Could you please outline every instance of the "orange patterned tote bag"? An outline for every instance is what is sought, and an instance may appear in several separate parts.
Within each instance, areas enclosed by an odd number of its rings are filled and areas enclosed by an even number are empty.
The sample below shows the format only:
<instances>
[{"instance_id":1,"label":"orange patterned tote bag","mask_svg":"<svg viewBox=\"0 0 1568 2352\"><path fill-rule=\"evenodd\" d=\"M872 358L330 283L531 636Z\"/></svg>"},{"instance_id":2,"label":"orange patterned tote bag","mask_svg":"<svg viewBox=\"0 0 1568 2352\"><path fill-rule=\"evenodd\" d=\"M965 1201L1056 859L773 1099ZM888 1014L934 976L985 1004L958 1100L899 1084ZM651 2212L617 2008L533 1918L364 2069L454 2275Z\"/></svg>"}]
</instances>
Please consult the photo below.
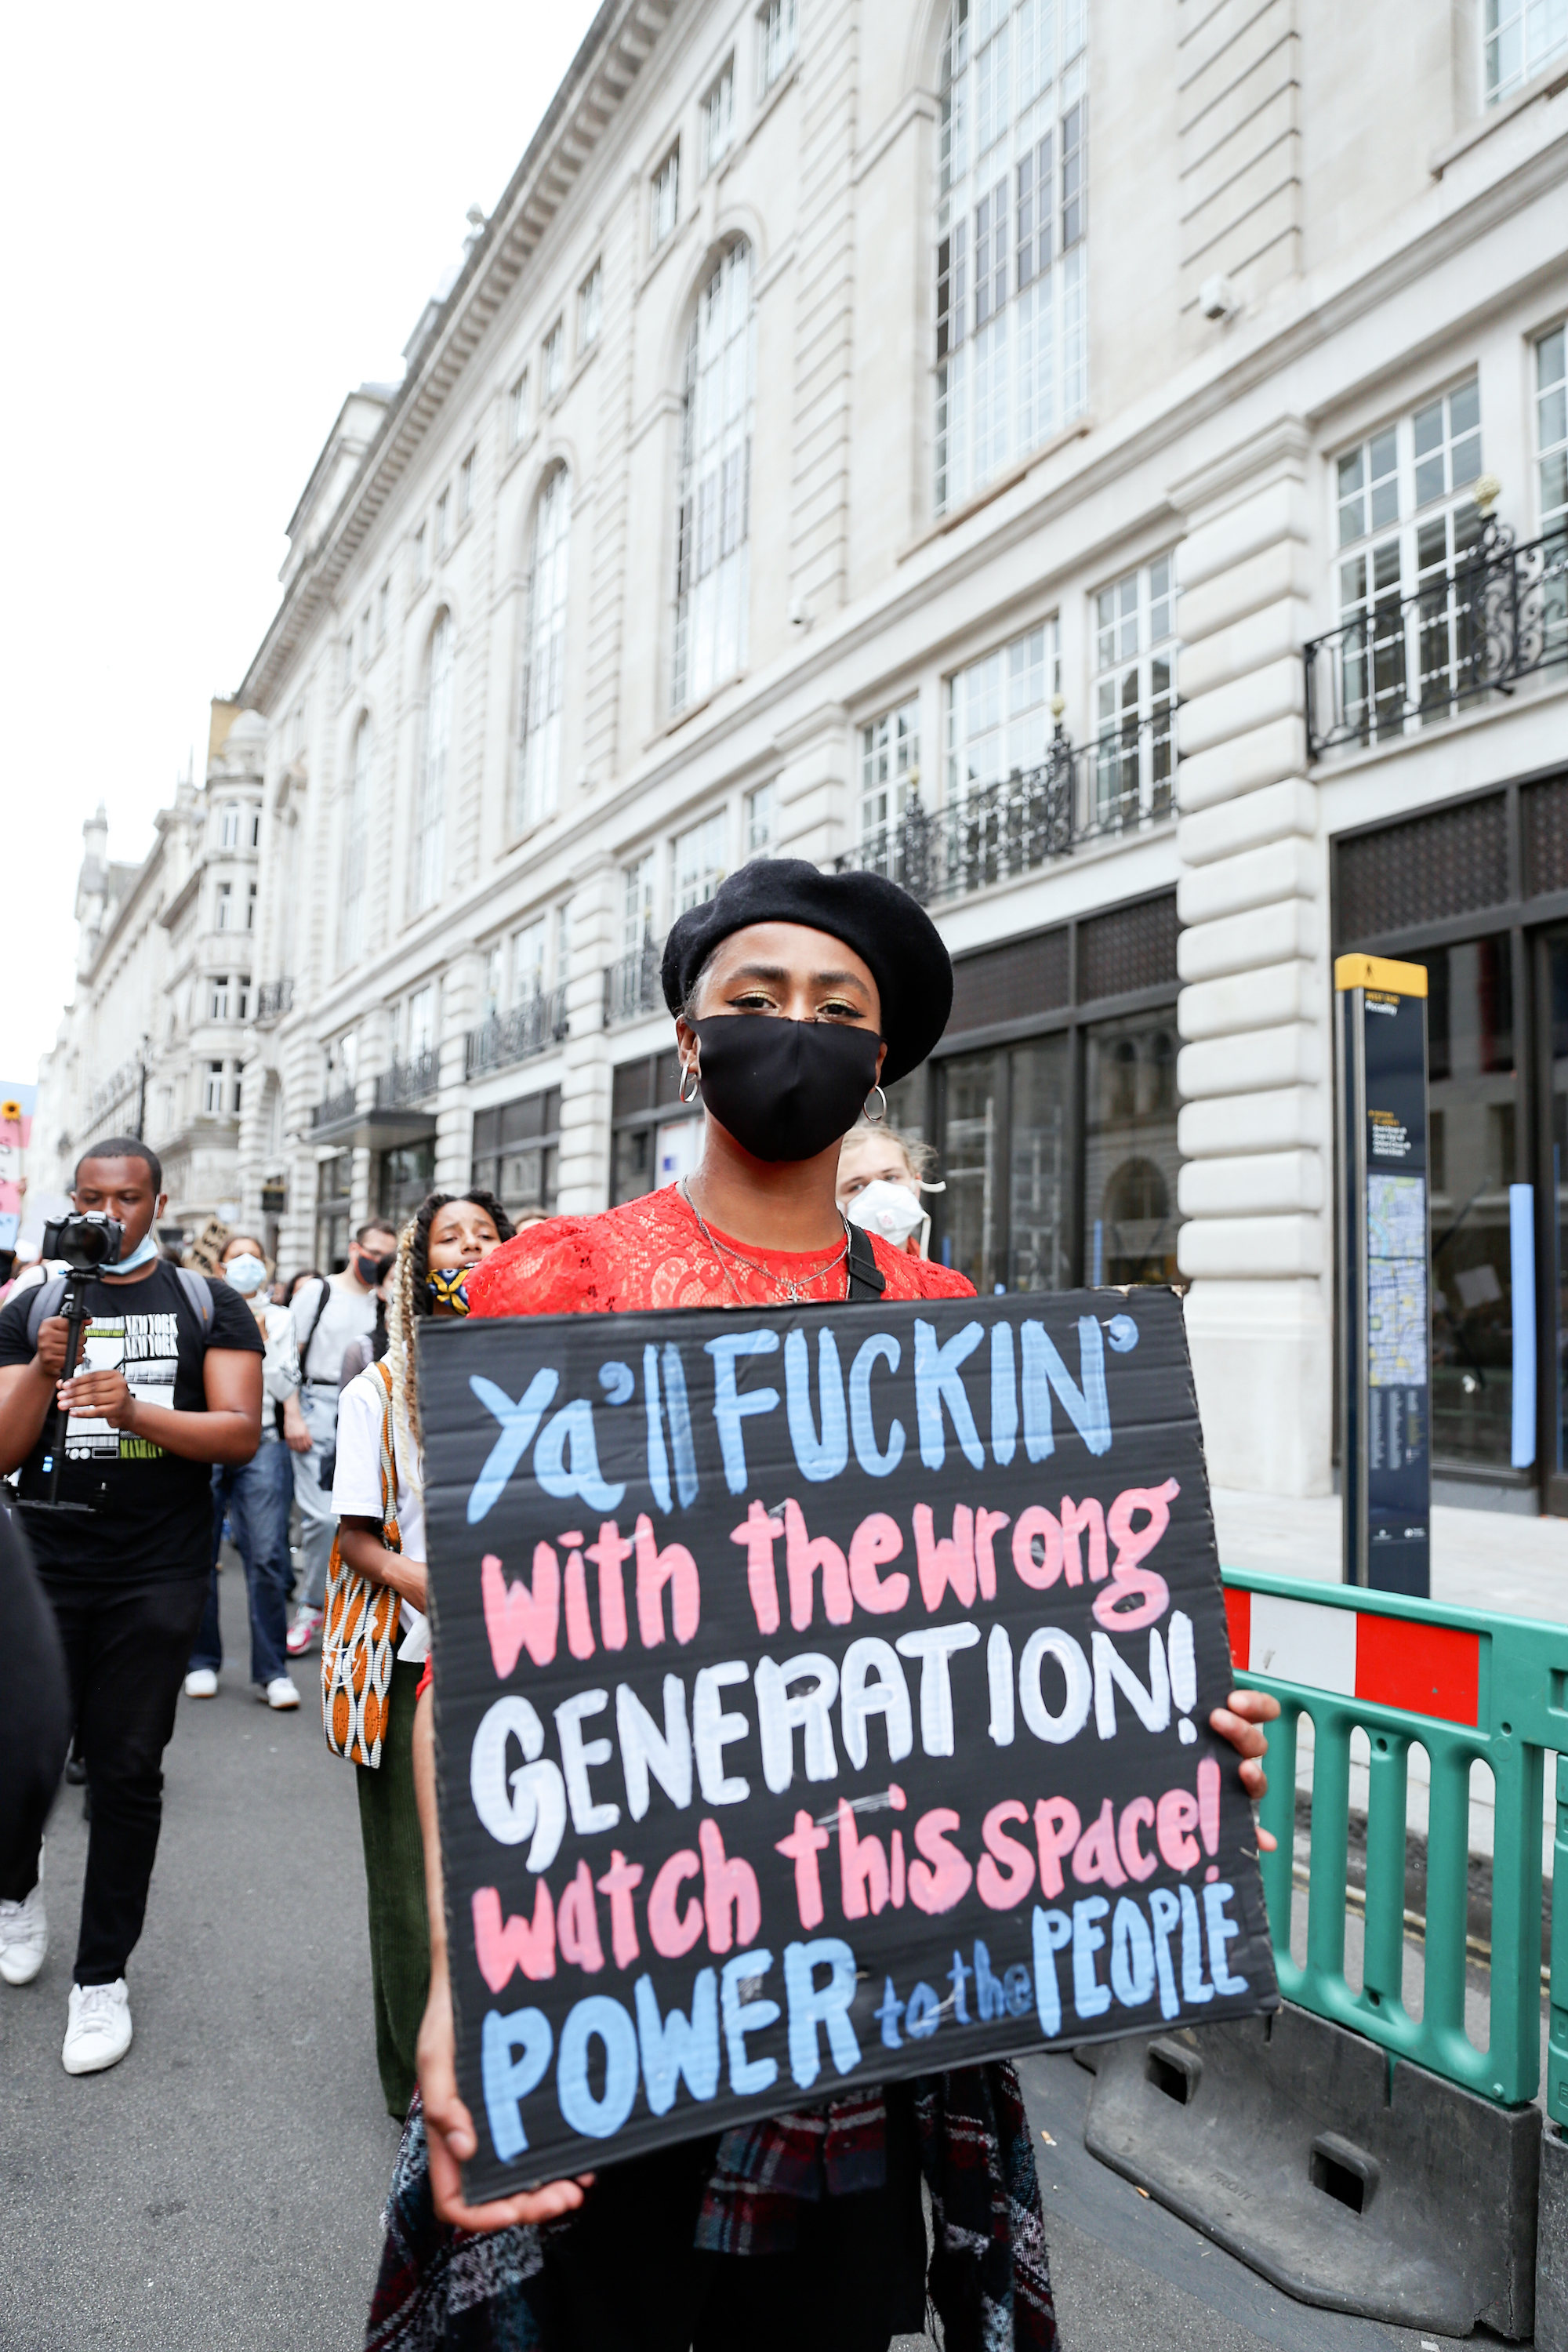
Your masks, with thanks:
<instances>
[{"instance_id":1,"label":"orange patterned tote bag","mask_svg":"<svg viewBox=\"0 0 1568 2352\"><path fill-rule=\"evenodd\" d=\"M363 1767L379 1768L387 1722L399 1627L400 1601L394 1591L348 1567L341 1557L341 1535L334 1538L328 1575L321 1653L323 1727L328 1745L335 1754ZM373 1366L385 1390L381 1433L380 1465L384 1545L394 1552L402 1549L395 1515L396 1483L391 1420L391 1373L384 1360Z\"/></svg>"}]
</instances>

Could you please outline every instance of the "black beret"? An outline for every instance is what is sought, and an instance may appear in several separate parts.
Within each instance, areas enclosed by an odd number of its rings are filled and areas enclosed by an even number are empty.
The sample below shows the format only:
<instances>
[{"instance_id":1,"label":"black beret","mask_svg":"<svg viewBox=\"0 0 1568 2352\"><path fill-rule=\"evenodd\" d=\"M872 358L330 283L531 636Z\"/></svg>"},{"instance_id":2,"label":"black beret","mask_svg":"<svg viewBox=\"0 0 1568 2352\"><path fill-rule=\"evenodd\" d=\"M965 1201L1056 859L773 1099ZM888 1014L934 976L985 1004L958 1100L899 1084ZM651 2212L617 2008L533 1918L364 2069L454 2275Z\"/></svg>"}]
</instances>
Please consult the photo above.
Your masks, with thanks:
<instances>
[{"instance_id":1,"label":"black beret","mask_svg":"<svg viewBox=\"0 0 1568 2352\"><path fill-rule=\"evenodd\" d=\"M952 1009L953 984L951 961L942 937L917 899L875 871L825 873L805 859L754 859L725 877L712 899L682 914L670 929L664 950L661 976L666 1001L672 1013L680 1013L699 974L715 947L740 929L769 921L791 922L832 935L853 949L873 973L881 1003L881 1033L887 1050L882 1080L890 1085L921 1063L942 1034Z\"/></svg>"}]
</instances>

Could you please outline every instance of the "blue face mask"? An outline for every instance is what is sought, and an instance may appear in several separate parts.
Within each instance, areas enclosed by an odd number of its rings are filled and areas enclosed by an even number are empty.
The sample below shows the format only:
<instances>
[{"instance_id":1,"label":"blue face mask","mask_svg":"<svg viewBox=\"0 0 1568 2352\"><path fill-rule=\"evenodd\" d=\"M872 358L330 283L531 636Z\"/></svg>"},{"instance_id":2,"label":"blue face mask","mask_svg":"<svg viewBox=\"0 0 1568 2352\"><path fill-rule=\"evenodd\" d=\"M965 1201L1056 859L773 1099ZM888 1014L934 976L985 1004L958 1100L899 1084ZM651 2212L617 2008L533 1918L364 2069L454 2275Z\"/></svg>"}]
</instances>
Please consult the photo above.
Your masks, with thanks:
<instances>
[{"instance_id":1,"label":"blue face mask","mask_svg":"<svg viewBox=\"0 0 1568 2352\"><path fill-rule=\"evenodd\" d=\"M227 1261L222 1267L223 1276L235 1289L248 1297L259 1290L266 1279L266 1267L263 1261L251 1253L244 1253Z\"/></svg>"},{"instance_id":2,"label":"blue face mask","mask_svg":"<svg viewBox=\"0 0 1568 2352\"><path fill-rule=\"evenodd\" d=\"M159 1252L159 1245L151 1229L134 1250L127 1254L123 1253L113 1265L103 1269L104 1274L110 1276L124 1276L157 1258Z\"/></svg>"}]
</instances>

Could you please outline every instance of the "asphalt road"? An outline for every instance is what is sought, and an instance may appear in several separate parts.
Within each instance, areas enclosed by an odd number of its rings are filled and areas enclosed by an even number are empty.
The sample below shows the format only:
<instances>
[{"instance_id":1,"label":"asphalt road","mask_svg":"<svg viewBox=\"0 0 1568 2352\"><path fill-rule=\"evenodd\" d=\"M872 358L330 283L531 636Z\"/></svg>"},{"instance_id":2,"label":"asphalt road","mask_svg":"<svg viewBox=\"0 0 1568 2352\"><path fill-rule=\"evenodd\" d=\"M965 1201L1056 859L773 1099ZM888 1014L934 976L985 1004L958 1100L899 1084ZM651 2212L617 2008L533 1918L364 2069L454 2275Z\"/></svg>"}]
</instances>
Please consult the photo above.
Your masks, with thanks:
<instances>
[{"instance_id":1,"label":"asphalt road","mask_svg":"<svg viewBox=\"0 0 1568 2352\"><path fill-rule=\"evenodd\" d=\"M136 2040L123 2063L104 2075L70 2079L59 2063L86 1837L79 1790L64 1790L49 1831L47 1875L54 1942L34 1986L0 1989L0 2352L353 2352L360 2344L397 2131L382 2106L374 2061L362 1864L352 1770L327 1753L310 1699L296 1717L272 1716L248 1693L241 1577L235 1567L221 1579L228 1664L216 1702L183 1703L167 1761L165 1825L144 1935L131 1969ZM1064 2352L1415 2352L1439 2340L1296 2305L1086 2154L1081 2129L1091 2078L1068 2058L1040 2058L1020 2068L1035 2130Z\"/></svg>"}]
</instances>

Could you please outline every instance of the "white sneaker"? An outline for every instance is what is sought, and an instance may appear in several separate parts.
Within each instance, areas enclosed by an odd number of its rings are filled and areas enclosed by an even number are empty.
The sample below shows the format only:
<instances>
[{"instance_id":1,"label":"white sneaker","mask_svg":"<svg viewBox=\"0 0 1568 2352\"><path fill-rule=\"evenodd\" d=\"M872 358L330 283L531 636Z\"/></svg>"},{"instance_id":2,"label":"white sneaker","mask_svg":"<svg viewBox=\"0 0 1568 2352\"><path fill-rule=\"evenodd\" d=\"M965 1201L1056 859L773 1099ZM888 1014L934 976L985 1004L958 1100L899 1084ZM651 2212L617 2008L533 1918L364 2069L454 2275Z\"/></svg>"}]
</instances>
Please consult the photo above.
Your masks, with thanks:
<instances>
[{"instance_id":1,"label":"white sneaker","mask_svg":"<svg viewBox=\"0 0 1568 2352\"><path fill-rule=\"evenodd\" d=\"M132 2026L127 1983L121 1979L109 1985L87 1987L73 1985L69 1994L68 2027L62 2049L62 2063L68 2074L79 2075L107 2069L120 2061L132 2044Z\"/></svg>"},{"instance_id":2,"label":"white sneaker","mask_svg":"<svg viewBox=\"0 0 1568 2352\"><path fill-rule=\"evenodd\" d=\"M47 1948L47 1930L41 1879L27 1896L18 1902L0 1900L0 1979L16 1987L29 1983L39 1974Z\"/></svg>"},{"instance_id":3,"label":"white sneaker","mask_svg":"<svg viewBox=\"0 0 1568 2352\"><path fill-rule=\"evenodd\" d=\"M199 1668L191 1670L184 1678L184 1688L185 1696L194 1699L211 1699L218 1694L218 1677L215 1671L208 1668Z\"/></svg>"},{"instance_id":4,"label":"white sneaker","mask_svg":"<svg viewBox=\"0 0 1568 2352\"><path fill-rule=\"evenodd\" d=\"M300 1693L291 1679L287 1675L274 1678L266 1685L264 1696L269 1708L279 1711L297 1709L300 1703Z\"/></svg>"}]
</instances>

